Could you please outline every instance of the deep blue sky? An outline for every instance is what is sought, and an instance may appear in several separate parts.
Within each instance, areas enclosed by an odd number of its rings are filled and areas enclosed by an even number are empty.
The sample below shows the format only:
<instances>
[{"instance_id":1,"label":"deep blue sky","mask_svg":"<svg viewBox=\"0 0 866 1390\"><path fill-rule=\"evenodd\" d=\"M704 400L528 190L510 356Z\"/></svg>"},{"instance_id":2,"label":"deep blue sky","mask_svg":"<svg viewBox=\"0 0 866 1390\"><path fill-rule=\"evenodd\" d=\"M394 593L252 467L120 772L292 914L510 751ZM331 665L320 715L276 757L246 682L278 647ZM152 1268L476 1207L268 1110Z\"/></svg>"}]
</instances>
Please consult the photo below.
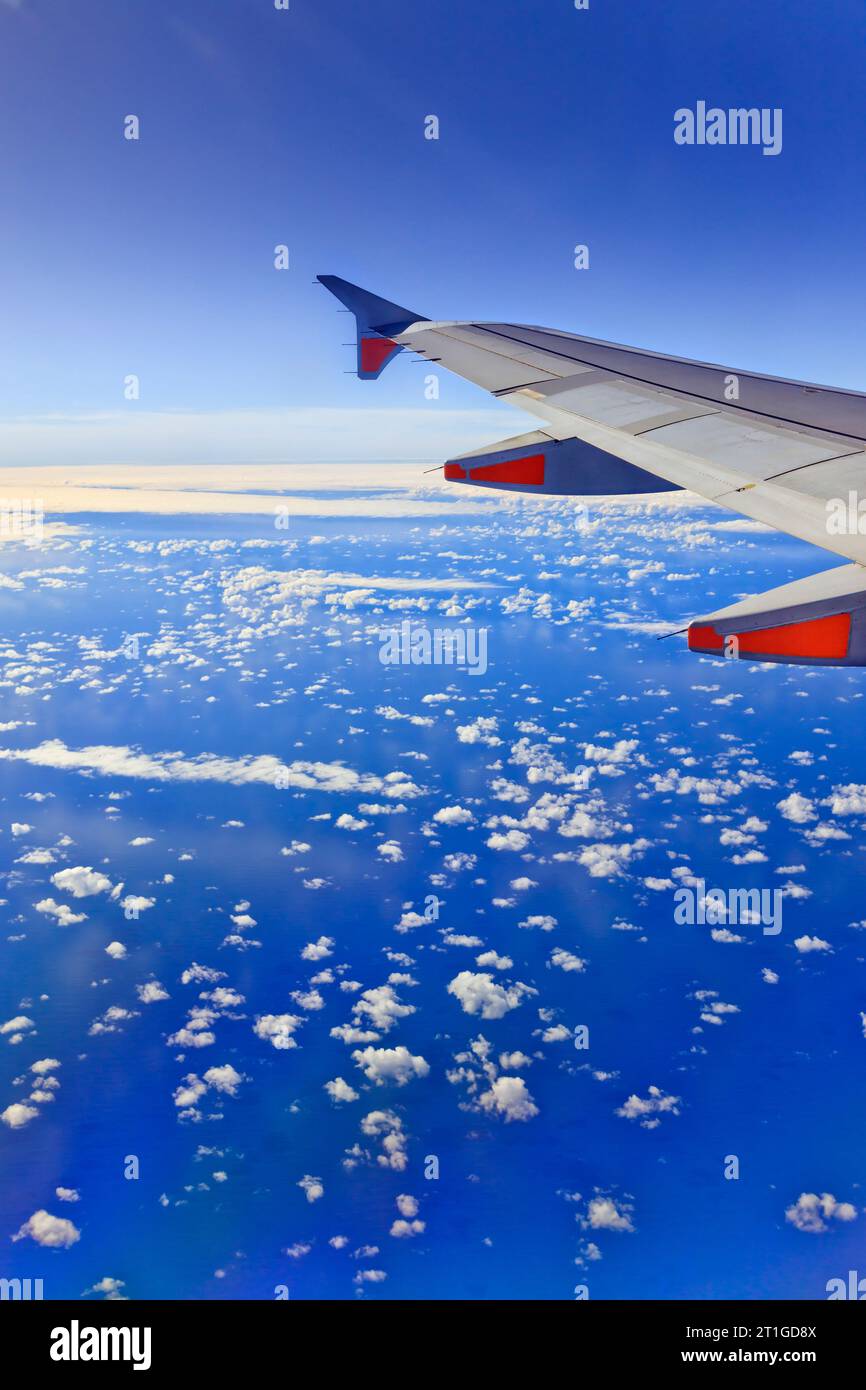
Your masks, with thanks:
<instances>
[{"instance_id":1,"label":"deep blue sky","mask_svg":"<svg viewBox=\"0 0 866 1390\"><path fill-rule=\"evenodd\" d=\"M401 404L425 408L417 367L404 358L372 389L347 377L351 324L312 281L318 271L340 273L433 317L503 318L534 322L739 366L859 388L863 383L863 247L864 11L855 0L744 0L711 9L687 0L649 6L626 0L593 0L589 12L576 12L570 0L441 0L431 8L385 0L293 0L290 12L275 12L270 0L80 0L0 0L0 137L5 199L0 238L5 333L0 351L0 410L5 416L123 410L122 379L130 371L142 377L141 410L184 410ZM697 102L783 108L784 148L774 159L753 148L682 148L673 141L673 112ZM474 405L483 398L473 387L448 382L446 406ZM575 272L570 251L577 241L590 244L591 270ZM281 241L291 247L292 270L272 270L272 247ZM423 118L434 112L442 122L439 142L423 140ZM121 138L128 112L142 120L138 145Z\"/></svg>"}]
</instances>

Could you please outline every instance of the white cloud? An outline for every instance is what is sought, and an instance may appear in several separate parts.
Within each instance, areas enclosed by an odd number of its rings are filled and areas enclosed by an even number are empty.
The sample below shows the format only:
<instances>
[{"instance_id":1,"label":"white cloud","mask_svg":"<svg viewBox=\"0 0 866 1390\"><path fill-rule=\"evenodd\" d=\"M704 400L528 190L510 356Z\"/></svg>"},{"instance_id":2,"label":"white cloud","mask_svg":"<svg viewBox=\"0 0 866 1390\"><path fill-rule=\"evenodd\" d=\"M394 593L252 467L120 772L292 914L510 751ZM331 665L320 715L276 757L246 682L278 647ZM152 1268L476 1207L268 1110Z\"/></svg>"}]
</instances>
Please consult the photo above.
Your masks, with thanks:
<instances>
[{"instance_id":1,"label":"white cloud","mask_svg":"<svg viewBox=\"0 0 866 1390\"><path fill-rule=\"evenodd\" d=\"M238 1087L244 1079L230 1063L225 1065L212 1067L204 1073L204 1081L219 1092L232 1096L236 1095Z\"/></svg>"},{"instance_id":2,"label":"white cloud","mask_svg":"<svg viewBox=\"0 0 866 1390\"><path fill-rule=\"evenodd\" d=\"M89 866L77 866L62 870L52 876L51 882L61 891L70 893L74 898L81 898L108 891L112 888L112 883L103 873L94 870ZM4 756L0 749L0 757Z\"/></svg>"},{"instance_id":3,"label":"white cloud","mask_svg":"<svg viewBox=\"0 0 866 1390\"><path fill-rule=\"evenodd\" d=\"M316 942L307 943L301 952L301 958L308 961L317 961L333 955L334 938L322 935Z\"/></svg>"},{"instance_id":4,"label":"white cloud","mask_svg":"<svg viewBox=\"0 0 866 1390\"><path fill-rule=\"evenodd\" d=\"M595 1230L612 1230L620 1232L634 1232L634 1227L631 1220L632 1210L628 1204L622 1202L618 1204L611 1197L599 1195L592 1198L588 1203L586 1217L581 1219L581 1224Z\"/></svg>"},{"instance_id":5,"label":"white cloud","mask_svg":"<svg viewBox=\"0 0 866 1390\"><path fill-rule=\"evenodd\" d=\"M857 1209L849 1202L838 1202L834 1195L829 1193L818 1194L805 1192L800 1194L796 1202L785 1210L785 1219L801 1231L814 1234L826 1232L830 1219L848 1223L857 1217Z\"/></svg>"},{"instance_id":6,"label":"white cloud","mask_svg":"<svg viewBox=\"0 0 866 1390\"><path fill-rule=\"evenodd\" d=\"M0 1036L6 1036L11 1046L20 1043L24 1035L30 1030L35 1028L33 1021L26 1016L20 1015L0 1024Z\"/></svg>"},{"instance_id":7,"label":"white cloud","mask_svg":"<svg viewBox=\"0 0 866 1390\"><path fill-rule=\"evenodd\" d=\"M41 1246L51 1248L68 1248L80 1240L80 1232L69 1219L55 1217L43 1209L38 1209L20 1228L17 1234L11 1238L16 1241L28 1237Z\"/></svg>"},{"instance_id":8,"label":"white cloud","mask_svg":"<svg viewBox=\"0 0 866 1390\"><path fill-rule=\"evenodd\" d=\"M458 805L439 808L434 814L433 821L448 826L456 826L468 824L474 820L473 814L467 809Z\"/></svg>"},{"instance_id":9,"label":"white cloud","mask_svg":"<svg viewBox=\"0 0 866 1390\"><path fill-rule=\"evenodd\" d=\"M556 948L551 953L549 964L568 973L581 972L585 969L586 961L561 948Z\"/></svg>"},{"instance_id":10,"label":"white cloud","mask_svg":"<svg viewBox=\"0 0 866 1390\"><path fill-rule=\"evenodd\" d=\"M141 1002L147 1004L164 1001L170 997L168 993L159 982L154 980L146 982L145 984L136 986L138 997Z\"/></svg>"},{"instance_id":11,"label":"white cloud","mask_svg":"<svg viewBox=\"0 0 866 1390\"><path fill-rule=\"evenodd\" d=\"M387 1032L401 1019L416 1013L415 1007L402 1002L391 984L387 984L376 988L365 990L354 1003L352 1011L358 1026L368 1025L380 1032Z\"/></svg>"},{"instance_id":12,"label":"white cloud","mask_svg":"<svg viewBox=\"0 0 866 1390\"><path fill-rule=\"evenodd\" d=\"M804 824L817 818L813 801L797 792L792 792L789 796L778 802L777 807L783 817L794 824Z\"/></svg>"},{"instance_id":13,"label":"white cloud","mask_svg":"<svg viewBox=\"0 0 866 1390\"><path fill-rule=\"evenodd\" d=\"M403 862L405 857L399 842L393 840L389 840L384 842L377 847L377 854L388 862L395 863Z\"/></svg>"},{"instance_id":14,"label":"white cloud","mask_svg":"<svg viewBox=\"0 0 866 1390\"><path fill-rule=\"evenodd\" d=\"M657 1086L649 1086L647 1099L632 1094L621 1107L616 1110L617 1115L631 1120L639 1119L642 1127L649 1129L657 1127L660 1122L658 1116L667 1113L679 1116L680 1097L667 1095Z\"/></svg>"},{"instance_id":15,"label":"white cloud","mask_svg":"<svg viewBox=\"0 0 866 1390\"><path fill-rule=\"evenodd\" d=\"M157 782L212 782L235 785L266 784L275 787L342 793L376 792L394 800L419 795L419 790L402 774L389 774L383 778L357 772L339 763L297 761L287 765L271 754L233 758L206 753L189 758L173 753L147 754L123 745L93 745L77 749L70 748L57 738L30 749L0 748L0 760L22 761L35 766L82 772L94 771L109 777L122 777ZM53 881L60 888L71 880L55 875ZM83 870L64 870L62 874L73 875ZM93 887L88 892L102 891Z\"/></svg>"},{"instance_id":16,"label":"white cloud","mask_svg":"<svg viewBox=\"0 0 866 1390\"><path fill-rule=\"evenodd\" d=\"M504 1116L506 1122L517 1121L527 1121L539 1113L538 1109L522 1078L501 1076L492 1082L489 1090L479 1095L479 1103L486 1111Z\"/></svg>"},{"instance_id":17,"label":"white cloud","mask_svg":"<svg viewBox=\"0 0 866 1390\"><path fill-rule=\"evenodd\" d=\"M302 1017L289 1014L280 1015L265 1015L257 1017L253 1026L253 1030L256 1036L263 1040L271 1042L272 1046L278 1050L287 1050L298 1046L293 1035L304 1021Z\"/></svg>"},{"instance_id":18,"label":"white cloud","mask_svg":"<svg viewBox=\"0 0 866 1390\"><path fill-rule=\"evenodd\" d=\"M500 832L493 832L486 842L488 848L497 851L504 851L519 852L526 848L529 842L529 837L525 832L515 829L511 829L504 833Z\"/></svg>"},{"instance_id":19,"label":"white cloud","mask_svg":"<svg viewBox=\"0 0 866 1390\"><path fill-rule=\"evenodd\" d=\"M54 899L49 897L41 900L35 904L35 909L41 913L54 917L59 926L64 927L74 925L87 920L87 915L83 913L76 913L66 904L57 903Z\"/></svg>"},{"instance_id":20,"label":"white cloud","mask_svg":"<svg viewBox=\"0 0 866 1390\"><path fill-rule=\"evenodd\" d=\"M336 1104L353 1102L359 1098L359 1093L352 1088L343 1078L338 1076L333 1080L326 1082L324 1088Z\"/></svg>"},{"instance_id":21,"label":"white cloud","mask_svg":"<svg viewBox=\"0 0 866 1390\"><path fill-rule=\"evenodd\" d=\"M536 914L527 917L518 923L518 928L531 930L537 928L545 932L549 932L555 929L558 924L558 920L554 916L547 914Z\"/></svg>"},{"instance_id":22,"label":"white cloud","mask_svg":"<svg viewBox=\"0 0 866 1390\"><path fill-rule=\"evenodd\" d=\"M39 1113L37 1108L21 1103L12 1103L0 1115L0 1121L12 1129L23 1128L33 1120Z\"/></svg>"},{"instance_id":23,"label":"white cloud","mask_svg":"<svg viewBox=\"0 0 866 1390\"><path fill-rule=\"evenodd\" d=\"M494 950L489 950L479 954L476 958L476 963L483 968L492 968L500 970L504 970L512 968L514 963L512 958L508 956L501 956Z\"/></svg>"},{"instance_id":24,"label":"white cloud","mask_svg":"<svg viewBox=\"0 0 866 1390\"><path fill-rule=\"evenodd\" d=\"M456 730L459 741L466 744L475 744L480 743L491 747L498 746L503 741L497 736L498 720L494 717L479 716L470 724L457 726Z\"/></svg>"},{"instance_id":25,"label":"white cloud","mask_svg":"<svg viewBox=\"0 0 866 1390\"><path fill-rule=\"evenodd\" d=\"M128 895L121 901L120 906L123 910L137 916L140 913L148 910L154 906L156 901L154 898L150 898L138 895Z\"/></svg>"},{"instance_id":26,"label":"white cloud","mask_svg":"<svg viewBox=\"0 0 866 1390\"><path fill-rule=\"evenodd\" d=\"M852 784L834 787L831 795L823 804L829 805L832 815L866 815L866 785Z\"/></svg>"},{"instance_id":27,"label":"white cloud","mask_svg":"<svg viewBox=\"0 0 866 1390\"><path fill-rule=\"evenodd\" d=\"M127 1301L125 1296L120 1292L125 1285L125 1281L109 1276L105 1276L88 1289L85 1293L93 1293L102 1295L106 1301Z\"/></svg>"},{"instance_id":28,"label":"white cloud","mask_svg":"<svg viewBox=\"0 0 866 1390\"><path fill-rule=\"evenodd\" d=\"M352 1054L356 1064L364 1073L367 1079L379 1085L391 1082L403 1087L411 1079L428 1076L430 1068L423 1056L413 1056L405 1046L401 1045L394 1048L377 1048L369 1046L362 1050L356 1050Z\"/></svg>"},{"instance_id":29,"label":"white cloud","mask_svg":"<svg viewBox=\"0 0 866 1390\"><path fill-rule=\"evenodd\" d=\"M297 1184L305 1193L307 1202L311 1204L322 1198L324 1194L324 1187L320 1178L306 1174Z\"/></svg>"},{"instance_id":30,"label":"white cloud","mask_svg":"<svg viewBox=\"0 0 866 1390\"><path fill-rule=\"evenodd\" d=\"M506 987L499 983L487 972L462 971L448 984L447 991L458 999L465 1013L474 1015L479 1014L484 1019L491 1020L500 1018L520 1005L524 996L536 994L536 990L520 982Z\"/></svg>"},{"instance_id":31,"label":"white cloud","mask_svg":"<svg viewBox=\"0 0 866 1390\"><path fill-rule=\"evenodd\" d=\"M408 1220L400 1218L393 1221L389 1233L391 1237L399 1239L408 1239L424 1232L427 1223L418 1219Z\"/></svg>"}]
</instances>

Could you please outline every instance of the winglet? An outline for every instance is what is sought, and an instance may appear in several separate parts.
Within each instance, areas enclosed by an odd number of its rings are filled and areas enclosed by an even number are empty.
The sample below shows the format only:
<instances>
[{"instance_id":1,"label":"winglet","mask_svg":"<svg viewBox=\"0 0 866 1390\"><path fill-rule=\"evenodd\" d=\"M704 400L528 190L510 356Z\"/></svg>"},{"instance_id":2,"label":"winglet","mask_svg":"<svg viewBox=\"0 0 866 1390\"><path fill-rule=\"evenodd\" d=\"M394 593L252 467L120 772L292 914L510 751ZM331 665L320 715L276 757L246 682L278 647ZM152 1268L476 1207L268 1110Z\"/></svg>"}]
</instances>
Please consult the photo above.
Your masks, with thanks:
<instances>
[{"instance_id":1,"label":"winglet","mask_svg":"<svg viewBox=\"0 0 866 1390\"><path fill-rule=\"evenodd\" d=\"M425 317L373 294L339 277L320 274L317 279L327 289L355 316L357 329L357 374L360 379L373 380L379 377L386 366L401 349L400 345L392 341L391 335L398 334L415 322L426 321Z\"/></svg>"}]
</instances>

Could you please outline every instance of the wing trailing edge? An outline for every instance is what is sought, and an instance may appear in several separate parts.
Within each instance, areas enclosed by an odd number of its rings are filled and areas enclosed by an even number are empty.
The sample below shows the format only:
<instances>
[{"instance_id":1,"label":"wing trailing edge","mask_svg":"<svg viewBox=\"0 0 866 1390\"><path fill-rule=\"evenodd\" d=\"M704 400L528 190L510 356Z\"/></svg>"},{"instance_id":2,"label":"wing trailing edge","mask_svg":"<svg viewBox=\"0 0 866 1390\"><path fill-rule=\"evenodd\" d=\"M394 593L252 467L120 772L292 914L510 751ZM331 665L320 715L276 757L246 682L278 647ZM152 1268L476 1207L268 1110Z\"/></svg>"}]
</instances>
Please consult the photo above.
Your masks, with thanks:
<instances>
[{"instance_id":1,"label":"wing trailing edge","mask_svg":"<svg viewBox=\"0 0 866 1390\"><path fill-rule=\"evenodd\" d=\"M688 629L689 650L704 654L775 663L834 666L866 666L866 568L856 563L837 567L748 598L691 623Z\"/></svg>"}]
</instances>

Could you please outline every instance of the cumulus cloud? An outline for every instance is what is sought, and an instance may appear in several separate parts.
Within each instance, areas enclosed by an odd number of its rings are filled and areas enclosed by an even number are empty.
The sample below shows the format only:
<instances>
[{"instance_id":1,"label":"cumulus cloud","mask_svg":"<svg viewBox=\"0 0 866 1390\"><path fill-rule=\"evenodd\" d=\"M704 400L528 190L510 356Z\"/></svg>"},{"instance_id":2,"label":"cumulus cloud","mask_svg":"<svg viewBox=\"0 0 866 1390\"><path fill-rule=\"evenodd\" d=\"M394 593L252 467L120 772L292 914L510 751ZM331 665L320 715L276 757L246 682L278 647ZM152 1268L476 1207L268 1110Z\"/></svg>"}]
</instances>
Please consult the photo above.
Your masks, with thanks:
<instances>
[{"instance_id":1,"label":"cumulus cloud","mask_svg":"<svg viewBox=\"0 0 866 1390\"><path fill-rule=\"evenodd\" d=\"M557 948L552 951L548 964L569 973L581 972L585 969L586 961L570 952L561 948Z\"/></svg>"},{"instance_id":2,"label":"cumulus cloud","mask_svg":"<svg viewBox=\"0 0 866 1390\"><path fill-rule=\"evenodd\" d=\"M505 1014L519 1006L525 996L537 994L536 990L520 982L507 986L500 984L488 972L474 972L466 970L459 973L447 986L448 992L458 999L465 1013L474 1015L479 1014L483 1019L490 1020L502 1018Z\"/></svg>"},{"instance_id":3,"label":"cumulus cloud","mask_svg":"<svg viewBox=\"0 0 866 1390\"><path fill-rule=\"evenodd\" d=\"M401 1002L392 985L388 984L363 991L353 1006L353 1012L356 1024L360 1027L367 1025L380 1032L388 1032L400 1019L416 1013L415 1007Z\"/></svg>"},{"instance_id":4,"label":"cumulus cloud","mask_svg":"<svg viewBox=\"0 0 866 1390\"><path fill-rule=\"evenodd\" d=\"M54 917L60 927L65 927L81 923L88 919L85 913L75 913L67 904L57 903L53 898L49 897L38 901L35 905L35 911Z\"/></svg>"},{"instance_id":5,"label":"cumulus cloud","mask_svg":"<svg viewBox=\"0 0 866 1390\"><path fill-rule=\"evenodd\" d=\"M632 1222L633 1206L622 1200L616 1201L610 1196L596 1195L588 1202L585 1216L579 1216L578 1219L583 1227L595 1230L611 1230L619 1232L633 1232L635 1228Z\"/></svg>"},{"instance_id":6,"label":"cumulus cloud","mask_svg":"<svg viewBox=\"0 0 866 1390\"><path fill-rule=\"evenodd\" d=\"M312 1204L323 1197L324 1193L324 1187L321 1179L307 1174L297 1184L305 1193L307 1202Z\"/></svg>"},{"instance_id":7,"label":"cumulus cloud","mask_svg":"<svg viewBox=\"0 0 866 1390\"><path fill-rule=\"evenodd\" d=\"M529 842L529 836L524 832L513 828L505 832L493 832L485 842L489 848L496 851L504 851L519 852L526 848Z\"/></svg>"},{"instance_id":8,"label":"cumulus cloud","mask_svg":"<svg viewBox=\"0 0 866 1390\"><path fill-rule=\"evenodd\" d=\"M370 1081L380 1085L391 1082L403 1087L410 1079L427 1077L431 1068L423 1057L412 1055L405 1046L401 1045L394 1048L377 1048L369 1046L362 1050L356 1050L352 1054L356 1064Z\"/></svg>"},{"instance_id":9,"label":"cumulus cloud","mask_svg":"<svg viewBox=\"0 0 866 1390\"><path fill-rule=\"evenodd\" d=\"M377 1157L378 1166L400 1172L405 1171L408 1165L406 1150L407 1137L404 1131L401 1118L392 1111L370 1111L361 1122L361 1131L365 1136L377 1139L381 1145L382 1151ZM348 1158L343 1162L348 1171L358 1163L357 1151L353 1149Z\"/></svg>"},{"instance_id":10,"label":"cumulus cloud","mask_svg":"<svg viewBox=\"0 0 866 1390\"><path fill-rule=\"evenodd\" d=\"M784 819L796 824L803 824L817 819L817 814L812 801L798 792L794 792L777 803L777 807Z\"/></svg>"},{"instance_id":11,"label":"cumulus cloud","mask_svg":"<svg viewBox=\"0 0 866 1390\"><path fill-rule=\"evenodd\" d=\"M325 1083L324 1088L334 1102L336 1104L353 1102L359 1098L359 1093L352 1088L342 1077L338 1077Z\"/></svg>"},{"instance_id":12,"label":"cumulus cloud","mask_svg":"<svg viewBox=\"0 0 866 1390\"><path fill-rule=\"evenodd\" d=\"M803 1192L785 1212L785 1219L797 1229L806 1233L817 1234L825 1232L831 1219L847 1223L857 1218L857 1208L848 1202L839 1202L833 1194L827 1193L820 1194Z\"/></svg>"},{"instance_id":13,"label":"cumulus cloud","mask_svg":"<svg viewBox=\"0 0 866 1390\"><path fill-rule=\"evenodd\" d=\"M618 1116L631 1120L640 1120L641 1127L649 1129L657 1127L660 1122L659 1116L663 1114L679 1115L680 1097L666 1095L658 1086L649 1086L647 1098L642 1098L635 1094L631 1095L621 1107L615 1111Z\"/></svg>"},{"instance_id":14,"label":"cumulus cloud","mask_svg":"<svg viewBox=\"0 0 866 1390\"><path fill-rule=\"evenodd\" d=\"M316 942L307 943L300 953L302 958L308 961L317 961L326 958L333 954L334 939L330 937L321 935Z\"/></svg>"},{"instance_id":15,"label":"cumulus cloud","mask_svg":"<svg viewBox=\"0 0 866 1390\"><path fill-rule=\"evenodd\" d=\"M537 928L545 932L549 932L555 929L558 923L558 919L552 915L546 914L537 914L528 916L517 924L519 928L529 930Z\"/></svg>"},{"instance_id":16,"label":"cumulus cloud","mask_svg":"<svg viewBox=\"0 0 866 1390\"><path fill-rule=\"evenodd\" d=\"M11 1045L19 1044L27 1033L36 1027L31 1019L23 1015L19 1015L0 1024L0 1036L5 1036Z\"/></svg>"},{"instance_id":17,"label":"cumulus cloud","mask_svg":"<svg viewBox=\"0 0 866 1390\"><path fill-rule=\"evenodd\" d=\"M491 747L499 745L503 741L497 736L498 720L494 717L479 716L469 725L457 726L456 730L459 741L466 744L473 744L480 743Z\"/></svg>"},{"instance_id":18,"label":"cumulus cloud","mask_svg":"<svg viewBox=\"0 0 866 1390\"><path fill-rule=\"evenodd\" d=\"M479 1096L479 1103L487 1112L503 1116L506 1122L519 1121L528 1121L540 1112L523 1079L519 1077L501 1076L492 1082L491 1088Z\"/></svg>"},{"instance_id":19,"label":"cumulus cloud","mask_svg":"<svg viewBox=\"0 0 866 1390\"><path fill-rule=\"evenodd\" d=\"M76 866L55 873L51 880L56 887L76 898L95 895L112 889L112 883L104 874L87 866Z\"/></svg>"},{"instance_id":20,"label":"cumulus cloud","mask_svg":"<svg viewBox=\"0 0 866 1390\"><path fill-rule=\"evenodd\" d=\"M304 1021L303 1017L289 1014L274 1015L270 1014L257 1017L253 1026L253 1030L256 1036L265 1041L269 1041L276 1050L287 1050L299 1046L293 1035Z\"/></svg>"},{"instance_id":21,"label":"cumulus cloud","mask_svg":"<svg viewBox=\"0 0 866 1390\"><path fill-rule=\"evenodd\" d=\"M439 808L434 814L433 821L448 826L456 826L468 824L474 820L473 814L467 809L458 805Z\"/></svg>"},{"instance_id":22,"label":"cumulus cloud","mask_svg":"<svg viewBox=\"0 0 866 1390\"><path fill-rule=\"evenodd\" d=\"M141 985L136 986L138 997L141 1002L147 1004L163 1001L170 997L168 993L159 982L154 980Z\"/></svg>"},{"instance_id":23,"label":"cumulus cloud","mask_svg":"<svg viewBox=\"0 0 866 1390\"><path fill-rule=\"evenodd\" d=\"M137 917L141 912L149 910L155 905L156 899L138 895L128 895L121 901L120 906L127 914L133 917Z\"/></svg>"},{"instance_id":24,"label":"cumulus cloud","mask_svg":"<svg viewBox=\"0 0 866 1390\"><path fill-rule=\"evenodd\" d=\"M848 784L834 787L831 795L823 804L829 805L832 815L866 815L866 785L856 784Z\"/></svg>"},{"instance_id":25,"label":"cumulus cloud","mask_svg":"<svg viewBox=\"0 0 866 1390\"><path fill-rule=\"evenodd\" d=\"M238 1088L244 1079L230 1063L225 1065L212 1067L204 1073L204 1081L211 1087L224 1094L235 1096Z\"/></svg>"},{"instance_id":26,"label":"cumulus cloud","mask_svg":"<svg viewBox=\"0 0 866 1390\"><path fill-rule=\"evenodd\" d=\"M405 857L399 842L393 840L389 840L384 842L377 847L377 854L388 862L395 863L403 862Z\"/></svg>"},{"instance_id":27,"label":"cumulus cloud","mask_svg":"<svg viewBox=\"0 0 866 1390\"><path fill-rule=\"evenodd\" d=\"M22 1225L16 1235L12 1237L13 1241L29 1238L42 1247L61 1249L70 1247L80 1239L80 1232L69 1219L54 1216L44 1209L39 1209Z\"/></svg>"},{"instance_id":28,"label":"cumulus cloud","mask_svg":"<svg viewBox=\"0 0 866 1390\"><path fill-rule=\"evenodd\" d=\"M23 1103L12 1103L0 1115L0 1120L11 1129L23 1128L33 1120L39 1113L37 1108Z\"/></svg>"},{"instance_id":29,"label":"cumulus cloud","mask_svg":"<svg viewBox=\"0 0 866 1390\"><path fill-rule=\"evenodd\" d=\"M126 1297L121 1291L125 1286L125 1281L109 1276L105 1276L84 1292L87 1294L92 1293L101 1295L107 1301L126 1301Z\"/></svg>"}]
</instances>

